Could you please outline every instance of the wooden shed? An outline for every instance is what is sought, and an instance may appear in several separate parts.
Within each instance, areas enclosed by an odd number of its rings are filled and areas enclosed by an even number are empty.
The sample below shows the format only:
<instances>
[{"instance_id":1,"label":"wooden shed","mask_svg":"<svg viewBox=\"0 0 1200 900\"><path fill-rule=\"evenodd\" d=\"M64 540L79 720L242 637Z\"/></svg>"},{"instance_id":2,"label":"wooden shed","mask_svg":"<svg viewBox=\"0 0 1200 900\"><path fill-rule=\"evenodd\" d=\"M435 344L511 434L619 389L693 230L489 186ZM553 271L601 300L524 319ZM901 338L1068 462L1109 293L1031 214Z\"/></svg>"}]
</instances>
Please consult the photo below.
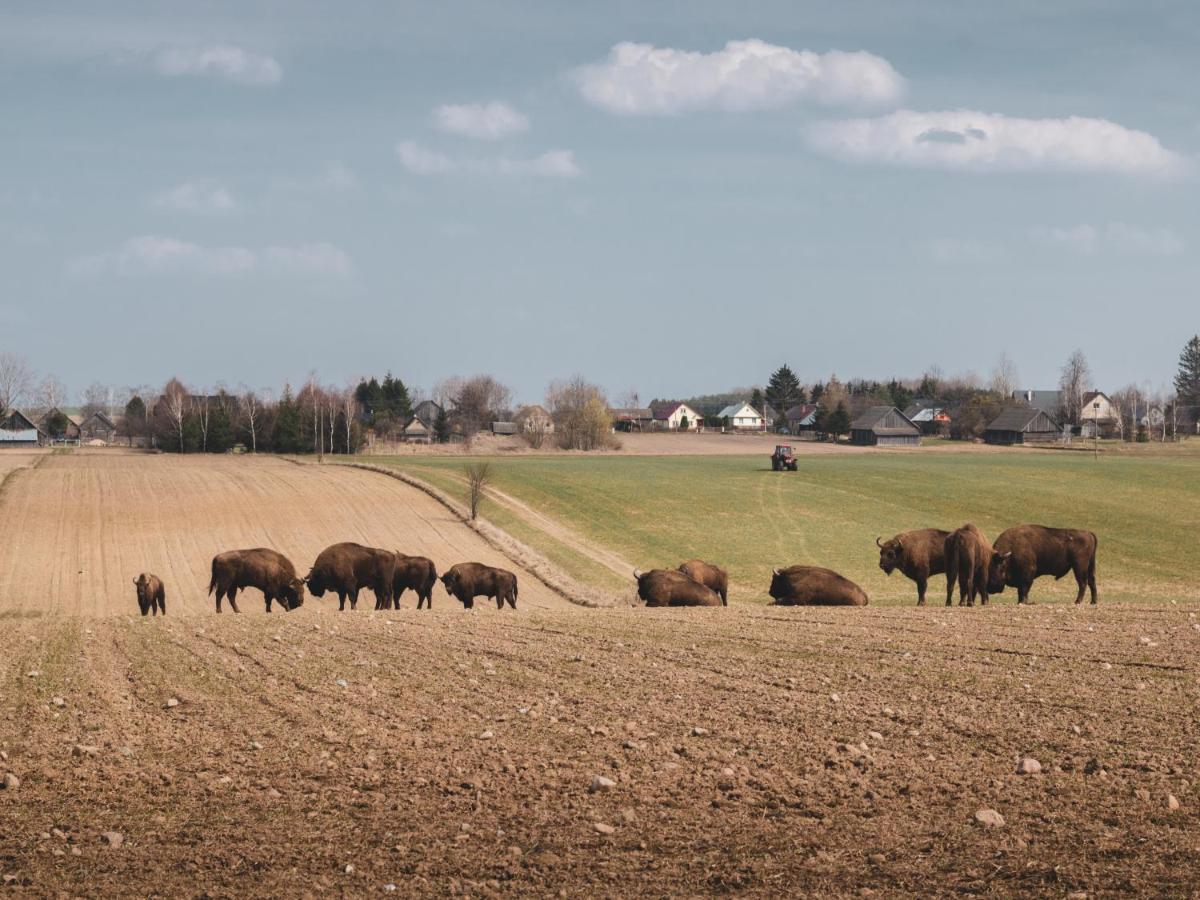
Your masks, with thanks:
<instances>
[{"instance_id":1,"label":"wooden shed","mask_svg":"<svg viewBox=\"0 0 1200 900\"><path fill-rule=\"evenodd\" d=\"M1004 445L1053 442L1059 437L1059 428L1055 421L1043 410L1034 408L1009 408L1002 411L999 416L988 425L985 431L985 441L990 444Z\"/></svg>"},{"instance_id":2,"label":"wooden shed","mask_svg":"<svg viewBox=\"0 0 1200 900\"><path fill-rule=\"evenodd\" d=\"M8 415L0 419L0 448L31 448L40 446L47 441L47 437L35 422L18 410L11 410Z\"/></svg>"},{"instance_id":3,"label":"wooden shed","mask_svg":"<svg viewBox=\"0 0 1200 900\"><path fill-rule=\"evenodd\" d=\"M891 406L876 406L867 410L850 423L851 443L859 445L898 446L919 446L921 433L919 428L898 409Z\"/></svg>"}]
</instances>

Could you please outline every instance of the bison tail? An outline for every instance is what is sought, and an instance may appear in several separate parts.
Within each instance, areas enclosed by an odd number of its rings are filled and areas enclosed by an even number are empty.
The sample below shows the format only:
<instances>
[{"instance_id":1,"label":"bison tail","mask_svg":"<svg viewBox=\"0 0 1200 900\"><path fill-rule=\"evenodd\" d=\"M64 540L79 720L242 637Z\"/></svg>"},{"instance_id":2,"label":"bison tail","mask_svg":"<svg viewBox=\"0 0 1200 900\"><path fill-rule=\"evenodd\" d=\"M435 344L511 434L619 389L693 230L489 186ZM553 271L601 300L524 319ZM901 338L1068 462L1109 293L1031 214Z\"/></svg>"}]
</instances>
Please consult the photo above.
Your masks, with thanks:
<instances>
[{"instance_id":1,"label":"bison tail","mask_svg":"<svg viewBox=\"0 0 1200 900\"><path fill-rule=\"evenodd\" d=\"M214 560L210 582L208 589L208 595L211 596L216 589L218 585L216 566Z\"/></svg>"}]
</instances>

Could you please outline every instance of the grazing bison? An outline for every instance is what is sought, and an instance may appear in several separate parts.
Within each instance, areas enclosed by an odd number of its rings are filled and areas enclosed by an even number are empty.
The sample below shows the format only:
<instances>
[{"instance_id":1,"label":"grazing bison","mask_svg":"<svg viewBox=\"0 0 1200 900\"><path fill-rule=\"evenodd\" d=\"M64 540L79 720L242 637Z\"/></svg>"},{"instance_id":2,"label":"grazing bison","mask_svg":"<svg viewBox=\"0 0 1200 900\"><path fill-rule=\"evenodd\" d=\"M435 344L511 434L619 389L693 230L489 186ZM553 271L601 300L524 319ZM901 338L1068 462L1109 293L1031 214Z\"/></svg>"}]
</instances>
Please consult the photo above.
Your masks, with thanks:
<instances>
[{"instance_id":1,"label":"grazing bison","mask_svg":"<svg viewBox=\"0 0 1200 900\"><path fill-rule=\"evenodd\" d=\"M1001 593L1007 585L1018 589L1018 603L1027 603L1032 584L1037 577L1050 574L1057 580L1072 571L1078 586L1076 605L1082 601L1086 589L1090 589L1091 604L1097 604L1097 590L1095 574L1098 539L1092 531L1054 528L1024 523L1004 531L996 540L989 570L988 587L992 593Z\"/></svg>"},{"instance_id":2,"label":"grazing bison","mask_svg":"<svg viewBox=\"0 0 1200 900\"><path fill-rule=\"evenodd\" d=\"M959 605L973 606L977 595L982 606L987 604L989 595L988 582L993 551L986 539L975 525L968 523L950 534L945 541L945 549L948 583L946 606L952 605L953 577L957 577L959 589Z\"/></svg>"},{"instance_id":3,"label":"grazing bison","mask_svg":"<svg viewBox=\"0 0 1200 900\"><path fill-rule=\"evenodd\" d=\"M505 601L515 610L518 593L517 576L512 572L478 563L461 563L453 566L440 578L448 594L456 598L468 609L473 608L475 596L483 596L495 599L498 609L503 609Z\"/></svg>"},{"instance_id":4,"label":"grazing bison","mask_svg":"<svg viewBox=\"0 0 1200 900\"><path fill-rule=\"evenodd\" d=\"M876 542L880 552L879 566L888 576L897 568L907 577L915 582L918 590L918 606L925 605L926 589L930 576L943 573L947 574L947 596L951 595L954 578L945 565L945 542L949 532L938 529L921 529L898 534L885 543L878 536Z\"/></svg>"},{"instance_id":5,"label":"grazing bison","mask_svg":"<svg viewBox=\"0 0 1200 900\"><path fill-rule=\"evenodd\" d=\"M359 591L365 588L372 591L376 598L376 608L390 608L393 594L393 583L396 558L394 553L349 542L330 545L319 554L305 581L314 597L321 597L328 591L336 593L339 599L339 610L344 611L347 597L352 610L356 609Z\"/></svg>"},{"instance_id":6,"label":"grazing bison","mask_svg":"<svg viewBox=\"0 0 1200 900\"><path fill-rule=\"evenodd\" d=\"M160 612L165 616L165 591L162 581L155 575L148 573L141 573L138 578L133 580L136 590L138 604L142 617L152 613L156 615Z\"/></svg>"},{"instance_id":7,"label":"grazing bison","mask_svg":"<svg viewBox=\"0 0 1200 900\"><path fill-rule=\"evenodd\" d=\"M290 611L302 605L304 598L304 582L297 577L293 564L285 556L271 549L258 548L225 552L213 557L211 579L208 591L210 595L216 590L216 612L221 613L222 599L227 596L232 609L237 614L236 595L238 591L251 587L260 589L264 595L266 612L272 612L272 600L278 600L285 610Z\"/></svg>"},{"instance_id":8,"label":"grazing bison","mask_svg":"<svg viewBox=\"0 0 1200 900\"><path fill-rule=\"evenodd\" d=\"M438 579L434 563L427 558L418 556L407 556L397 552L393 585L393 600L396 608L399 609L401 597L405 589L413 589L418 597L418 610L424 605L430 609L433 588Z\"/></svg>"},{"instance_id":9,"label":"grazing bison","mask_svg":"<svg viewBox=\"0 0 1200 900\"><path fill-rule=\"evenodd\" d=\"M647 607L719 606L723 605L721 597L713 590L680 571L658 569L643 573L635 570L634 574L638 587L638 595L645 603Z\"/></svg>"},{"instance_id":10,"label":"grazing bison","mask_svg":"<svg viewBox=\"0 0 1200 900\"><path fill-rule=\"evenodd\" d=\"M784 569L775 569L769 592L776 605L815 605L866 606L869 601L867 594L858 585L832 570L815 566L797 565Z\"/></svg>"},{"instance_id":11,"label":"grazing bison","mask_svg":"<svg viewBox=\"0 0 1200 900\"><path fill-rule=\"evenodd\" d=\"M677 570L713 591L720 597L722 605L727 605L728 583L728 576L726 570L698 559L694 559L681 564Z\"/></svg>"}]
</instances>

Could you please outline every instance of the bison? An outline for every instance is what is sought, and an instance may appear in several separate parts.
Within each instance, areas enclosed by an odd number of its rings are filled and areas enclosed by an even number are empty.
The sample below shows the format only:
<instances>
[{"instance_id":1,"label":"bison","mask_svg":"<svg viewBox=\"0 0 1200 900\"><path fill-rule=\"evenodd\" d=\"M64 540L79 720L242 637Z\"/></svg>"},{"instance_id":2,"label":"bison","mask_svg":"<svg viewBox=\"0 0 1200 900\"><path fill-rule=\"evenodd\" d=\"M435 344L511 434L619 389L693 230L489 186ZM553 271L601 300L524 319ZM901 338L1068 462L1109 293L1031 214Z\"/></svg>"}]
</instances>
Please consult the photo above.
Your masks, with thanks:
<instances>
[{"instance_id":1,"label":"bison","mask_svg":"<svg viewBox=\"0 0 1200 900\"><path fill-rule=\"evenodd\" d=\"M405 589L413 589L418 597L418 610L424 605L431 610L431 601L433 588L438 579L437 573L433 562L427 558L419 556L408 556L397 552L393 585L393 600L397 610L400 605L400 599Z\"/></svg>"},{"instance_id":2,"label":"bison","mask_svg":"<svg viewBox=\"0 0 1200 900\"><path fill-rule=\"evenodd\" d=\"M236 594L240 590L252 587L260 589L264 595L266 612L272 612L272 600L278 600L285 610L290 611L302 606L304 598L304 582L297 577L293 564L285 556L271 549L258 548L225 552L213 557L211 579L208 591L210 595L216 590L216 612L221 613L222 599L227 596L234 613L240 612L236 604Z\"/></svg>"},{"instance_id":3,"label":"bison","mask_svg":"<svg viewBox=\"0 0 1200 900\"><path fill-rule=\"evenodd\" d=\"M869 598L863 589L853 582L832 570L814 566L797 565L784 569L775 569L769 592L776 605L813 605L864 606L868 604Z\"/></svg>"},{"instance_id":4,"label":"bison","mask_svg":"<svg viewBox=\"0 0 1200 900\"><path fill-rule=\"evenodd\" d=\"M954 580L945 563L945 542L949 532L938 529L921 529L898 534L885 543L878 536L876 542L880 552L879 566L887 576L898 569L907 577L915 582L918 590L918 606L925 605L926 589L930 576L943 573L947 574L947 597L951 596Z\"/></svg>"},{"instance_id":5,"label":"bison","mask_svg":"<svg viewBox=\"0 0 1200 900\"><path fill-rule=\"evenodd\" d=\"M498 609L502 609L506 601L515 611L518 594L518 587L516 574L506 570L472 562L456 564L440 577L448 594L456 598L468 609L473 608L475 597L482 596L495 599Z\"/></svg>"},{"instance_id":6,"label":"bison","mask_svg":"<svg viewBox=\"0 0 1200 900\"><path fill-rule=\"evenodd\" d=\"M945 553L948 582L946 606L952 605L953 579L956 575L959 588L959 605L973 606L977 595L982 606L987 604L989 594L988 583L991 559L994 552L986 539L975 525L968 523L950 534L945 541Z\"/></svg>"},{"instance_id":7,"label":"bison","mask_svg":"<svg viewBox=\"0 0 1200 900\"><path fill-rule=\"evenodd\" d=\"M678 571L707 587L720 597L722 605L727 605L728 583L728 576L726 570L698 559L694 559L683 563L678 567Z\"/></svg>"},{"instance_id":8,"label":"bison","mask_svg":"<svg viewBox=\"0 0 1200 900\"><path fill-rule=\"evenodd\" d=\"M1086 589L1090 589L1091 604L1097 604L1097 589L1095 575L1098 539L1095 533L1082 530L1054 528L1031 524L1022 524L1004 531L996 540L989 570L988 587L991 593L1000 593L1008 586L1017 587L1019 604L1027 603L1033 582L1038 577L1051 574L1057 581L1071 571L1077 581L1078 591L1075 603L1081 603Z\"/></svg>"},{"instance_id":9,"label":"bison","mask_svg":"<svg viewBox=\"0 0 1200 900\"><path fill-rule=\"evenodd\" d=\"M336 593L339 599L339 610L344 611L347 597L352 610L356 609L359 591L365 588L372 591L376 598L376 608L390 608L393 594L393 583L396 560L394 553L349 542L330 545L320 553L304 581L314 597L322 597L326 591Z\"/></svg>"},{"instance_id":10,"label":"bison","mask_svg":"<svg viewBox=\"0 0 1200 900\"><path fill-rule=\"evenodd\" d=\"M717 606L723 605L721 597L713 590L689 576L677 570L658 569L643 573L635 570L634 574L638 587L638 595L648 607Z\"/></svg>"},{"instance_id":11,"label":"bison","mask_svg":"<svg viewBox=\"0 0 1200 900\"><path fill-rule=\"evenodd\" d=\"M165 616L165 591L162 581L156 575L149 573L141 573L138 578L133 580L136 590L137 600L142 617L152 613L156 615L160 612Z\"/></svg>"}]
</instances>

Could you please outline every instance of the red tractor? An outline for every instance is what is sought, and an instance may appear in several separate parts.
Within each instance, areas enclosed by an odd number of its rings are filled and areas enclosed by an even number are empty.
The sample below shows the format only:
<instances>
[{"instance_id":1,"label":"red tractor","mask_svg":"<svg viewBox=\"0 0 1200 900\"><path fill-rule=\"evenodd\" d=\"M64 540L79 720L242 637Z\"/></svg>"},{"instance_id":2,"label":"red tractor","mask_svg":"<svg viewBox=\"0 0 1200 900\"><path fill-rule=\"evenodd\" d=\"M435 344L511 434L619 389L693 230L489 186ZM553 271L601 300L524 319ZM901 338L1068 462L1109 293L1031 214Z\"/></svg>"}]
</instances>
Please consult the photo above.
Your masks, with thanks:
<instances>
[{"instance_id":1,"label":"red tractor","mask_svg":"<svg viewBox=\"0 0 1200 900\"><path fill-rule=\"evenodd\" d=\"M773 471L797 471L797 460L795 456L793 447L789 445L777 445L771 457L771 465Z\"/></svg>"}]
</instances>

